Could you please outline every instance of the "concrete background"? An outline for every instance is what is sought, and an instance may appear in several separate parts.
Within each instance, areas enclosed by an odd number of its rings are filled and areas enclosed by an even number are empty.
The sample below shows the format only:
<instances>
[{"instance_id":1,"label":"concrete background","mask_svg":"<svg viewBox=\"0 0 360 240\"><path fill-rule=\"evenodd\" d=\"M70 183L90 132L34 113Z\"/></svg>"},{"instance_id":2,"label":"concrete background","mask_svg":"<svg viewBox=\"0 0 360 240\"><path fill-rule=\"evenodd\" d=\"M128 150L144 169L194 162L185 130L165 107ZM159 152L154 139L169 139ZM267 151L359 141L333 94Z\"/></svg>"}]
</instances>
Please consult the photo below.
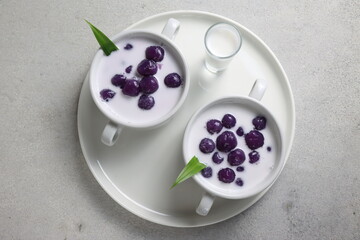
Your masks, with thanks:
<instances>
[{"instance_id":1,"label":"concrete background","mask_svg":"<svg viewBox=\"0 0 360 240\"><path fill-rule=\"evenodd\" d=\"M319 1L253 1L214 1L108 1L0 0L0 239L220 239L360 239L360 26L360 1ZM132 214L116 203L105 193L89 171L79 145L76 122L77 104L81 86L97 45L96 41L89 41L89 29L83 22L84 17L100 24L104 32L113 35L133 23L151 15L167 11L188 9L207 11L226 16L240 23L251 30L266 42L279 59L288 75L295 99L297 118L295 139L288 163L278 181L260 201L248 210L233 218L215 225L192 229L180 229L161 226L144 220Z\"/></svg>"}]
</instances>

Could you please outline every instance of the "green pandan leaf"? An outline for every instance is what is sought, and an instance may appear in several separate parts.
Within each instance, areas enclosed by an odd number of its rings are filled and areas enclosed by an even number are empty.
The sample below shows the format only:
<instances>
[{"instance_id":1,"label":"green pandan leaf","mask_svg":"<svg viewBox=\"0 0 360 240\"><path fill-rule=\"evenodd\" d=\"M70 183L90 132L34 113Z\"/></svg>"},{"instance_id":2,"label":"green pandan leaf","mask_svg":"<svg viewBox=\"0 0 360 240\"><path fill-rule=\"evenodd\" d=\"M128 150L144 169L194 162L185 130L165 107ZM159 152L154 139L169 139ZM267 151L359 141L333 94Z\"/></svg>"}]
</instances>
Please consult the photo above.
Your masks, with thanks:
<instances>
[{"instance_id":1,"label":"green pandan leaf","mask_svg":"<svg viewBox=\"0 0 360 240\"><path fill-rule=\"evenodd\" d=\"M103 33L93 25L89 22L86 20L85 20L89 25L102 49L107 57L108 56L112 53L111 52L118 50L117 46Z\"/></svg>"},{"instance_id":2,"label":"green pandan leaf","mask_svg":"<svg viewBox=\"0 0 360 240\"><path fill-rule=\"evenodd\" d=\"M178 184L186 180L199 172L206 167L206 165L202 163L201 164L196 156L194 156L187 164L180 173L179 175L171 187L171 189L177 185Z\"/></svg>"}]
</instances>

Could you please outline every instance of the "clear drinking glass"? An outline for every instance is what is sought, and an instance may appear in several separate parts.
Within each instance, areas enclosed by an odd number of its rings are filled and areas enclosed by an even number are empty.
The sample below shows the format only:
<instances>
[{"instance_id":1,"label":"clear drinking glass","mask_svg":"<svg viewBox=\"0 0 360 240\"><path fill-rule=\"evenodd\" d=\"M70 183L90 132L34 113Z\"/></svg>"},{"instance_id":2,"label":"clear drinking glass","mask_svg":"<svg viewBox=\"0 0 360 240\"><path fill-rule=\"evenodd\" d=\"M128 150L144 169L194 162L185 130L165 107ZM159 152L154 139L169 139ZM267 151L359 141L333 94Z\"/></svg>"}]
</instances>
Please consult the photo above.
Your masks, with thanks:
<instances>
[{"instance_id":1,"label":"clear drinking glass","mask_svg":"<svg viewBox=\"0 0 360 240\"><path fill-rule=\"evenodd\" d=\"M233 58L239 51L241 47L242 43L242 38L240 33L237 28L230 24L226 23L216 23L209 28L206 33L204 40L206 51L205 65L207 69L211 72L216 73L225 70Z\"/></svg>"}]
</instances>

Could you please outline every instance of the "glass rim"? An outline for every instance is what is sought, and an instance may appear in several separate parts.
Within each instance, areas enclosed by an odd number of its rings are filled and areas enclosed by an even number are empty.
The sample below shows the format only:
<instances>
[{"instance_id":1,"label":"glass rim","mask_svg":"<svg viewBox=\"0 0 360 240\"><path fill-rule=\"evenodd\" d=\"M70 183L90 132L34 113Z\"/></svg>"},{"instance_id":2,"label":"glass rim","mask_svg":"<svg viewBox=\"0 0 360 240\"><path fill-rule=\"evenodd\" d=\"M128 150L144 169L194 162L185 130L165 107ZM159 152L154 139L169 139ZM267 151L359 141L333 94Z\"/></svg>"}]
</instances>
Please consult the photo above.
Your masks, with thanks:
<instances>
[{"instance_id":1,"label":"glass rim","mask_svg":"<svg viewBox=\"0 0 360 240\"><path fill-rule=\"evenodd\" d=\"M204 43L207 53L208 53L212 56L221 59L226 59L230 58L234 56L238 53L241 48L242 44L242 37L240 31L233 25L229 23L223 22L219 22L210 26L207 30L204 37ZM235 51L231 54L226 56L218 56L212 53L209 49L207 45L207 41L206 40L210 31L214 29L214 27L218 26L221 25L225 25L228 27L229 27L234 30L235 34L236 32L239 38L239 44Z\"/></svg>"}]
</instances>

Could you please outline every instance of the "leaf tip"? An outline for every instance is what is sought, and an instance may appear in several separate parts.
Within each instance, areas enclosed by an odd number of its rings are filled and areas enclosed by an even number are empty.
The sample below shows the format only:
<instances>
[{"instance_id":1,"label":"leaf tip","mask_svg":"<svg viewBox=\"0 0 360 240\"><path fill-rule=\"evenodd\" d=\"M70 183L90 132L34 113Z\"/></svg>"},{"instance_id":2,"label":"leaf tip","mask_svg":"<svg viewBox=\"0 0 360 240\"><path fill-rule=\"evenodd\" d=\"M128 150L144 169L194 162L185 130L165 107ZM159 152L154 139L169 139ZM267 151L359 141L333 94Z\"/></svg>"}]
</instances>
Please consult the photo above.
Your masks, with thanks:
<instances>
[{"instance_id":1,"label":"leaf tip","mask_svg":"<svg viewBox=\"0 0 360 240\"><path fill-rule=\"evenodd\" d=\"M82 19L91 27L94 26L86 19Z\"/></svg>"},{"instance_id":2,"label":"leaf tip","mask_svg":"<svg viewBox=\"0 0 360 240\"><path fill-rule=\"evenodd\" d=\"M114 42L111 41L106 35L85 19L83 19L87 22L91 29L93 33L99 44L106 56L108 56L112 53L111 52L118 50L118 49Z\"/></svg>"},{"instance_id":3,"label":"leaf tip","mask_svg":"<svg viewBox=\"0 0 360 240\"><path fill-rule=\"evenodd\" d=\"M184 181L193 176L197 173L201 171L202 169L206 167L206 165L202 163L200 163L198 158L195 156L192 157L192 158L186 165L180 173L179 175L173 184L170 189L171 189L177 185L178 184Z\"/></svg>"}]
</instances>

